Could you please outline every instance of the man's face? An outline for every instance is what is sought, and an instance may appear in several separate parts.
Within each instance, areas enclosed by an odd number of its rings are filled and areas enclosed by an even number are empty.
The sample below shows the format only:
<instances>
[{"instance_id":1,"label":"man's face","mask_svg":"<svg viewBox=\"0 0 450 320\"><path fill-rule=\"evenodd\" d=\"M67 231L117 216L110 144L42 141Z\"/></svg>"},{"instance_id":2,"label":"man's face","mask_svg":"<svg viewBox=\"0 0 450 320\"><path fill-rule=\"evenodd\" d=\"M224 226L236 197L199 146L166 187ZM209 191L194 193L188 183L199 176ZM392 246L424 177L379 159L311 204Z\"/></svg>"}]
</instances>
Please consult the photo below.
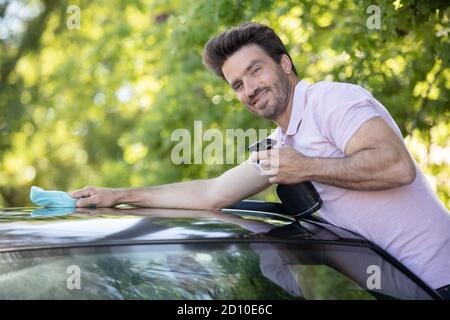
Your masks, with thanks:
<instances>
[{"instance_id":1,"label":"man's face","mask_svg":"<svg viewBox=\"0 0 450 320\"><path fill-rule=\"evenodd\" d=\"M289 83L288 74L286 74L280 64L277 64L262 48L257 45L249 45L242 48L236 52L226 60L222 68L225 78L232 88L241 102L252 112L261 117L271 120L275 120L286 110L289 99Z\"/></svg>"}]
</instances>

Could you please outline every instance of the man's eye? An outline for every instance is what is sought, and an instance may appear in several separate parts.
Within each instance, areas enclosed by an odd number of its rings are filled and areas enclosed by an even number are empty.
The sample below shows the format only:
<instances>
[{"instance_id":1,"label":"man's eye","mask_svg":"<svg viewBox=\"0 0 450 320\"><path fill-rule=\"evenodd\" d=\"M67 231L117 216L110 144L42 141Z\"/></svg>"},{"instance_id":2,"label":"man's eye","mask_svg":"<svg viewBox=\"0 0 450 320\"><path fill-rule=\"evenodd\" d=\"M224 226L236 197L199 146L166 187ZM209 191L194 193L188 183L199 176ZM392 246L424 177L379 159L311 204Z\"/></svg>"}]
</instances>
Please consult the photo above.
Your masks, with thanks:
<instances>
[{"instance_id":1,"label":"man's eye","mask_svg":"<svg viewBox=\"0 0 450 320\"><path fill-rule=\"evenodd\" d=\"M242 86L242 84L239 84L235 86L234 89L236 91L240 90Z\"/></svg>"},{"instance_id":2,"label":"man's eye","mask_svg":"<svg viewBox=\"0 0 450 320\"><path fill-rule=\"evenodd\" d=\"M255 68L253 71L253 75L256 75L260 73L261 68L259 67Z\"/></svg>"}]
</instances>

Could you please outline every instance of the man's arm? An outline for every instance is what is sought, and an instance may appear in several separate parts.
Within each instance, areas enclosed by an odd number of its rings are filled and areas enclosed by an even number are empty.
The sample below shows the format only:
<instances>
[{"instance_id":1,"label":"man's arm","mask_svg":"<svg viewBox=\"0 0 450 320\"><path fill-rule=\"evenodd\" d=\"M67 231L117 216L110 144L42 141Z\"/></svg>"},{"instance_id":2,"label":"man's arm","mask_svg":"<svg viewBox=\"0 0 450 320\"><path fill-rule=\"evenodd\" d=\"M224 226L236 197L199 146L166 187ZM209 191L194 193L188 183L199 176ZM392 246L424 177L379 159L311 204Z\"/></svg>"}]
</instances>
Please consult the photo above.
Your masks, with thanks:
<instances>
[{"instance_id":1,"label":"man's arm","mask_svg":"<svg viewBox=\"0 0 450 320\"><path fill-rule=\"evenodd\" d=\"M416 176L416 172L414 163L410 156L408 151L399 137L387 123L381 117L376 117L366 122L357 132L348 143L345 149L346 158L337 159L319 159L314 167L315 169L313 174L317 181L356 190L380 190L387 189L409 184L413 182Z\"/></svg>"},{"instance_id":2,"label":"man's arm","mask_svg":"<svg viewBox=\"0 0 450 320\"><path fill-rule=\"evenodd\" d=\"M120 204L128 204L145 207L190 209L211 210L217 210L237 202L247 197L260 192L270 186L267 176L261 175L258 169L252 164L247 161L227 171L219 177L206 180L197 180L157 186L140 188L119 188L115 189L109 188L86 187L80 190L69 192L70 197L77 198L77 207L85 207L91 205L95 205L98 207L111 207Z\"/></svg>"},{"instance_id":3,"label":"man's arm","mask_svg":"<svg viewBox=\"0 0 450 320\"><path fill-rule=\"evenodd\" d=\"M386 122L381 117L376 117L367 121L350 140L345 149L346 156L342 158L319 158L305 157L293 148L279 149L279 168L269 168L268 163L262 162L262 168L272 175L269 182L274 183L294 184L299 182L310 180L349 189L360 190L383 190L409 184L415 179L416 173L414 163L400 138ZM268 156L266 152L259 152L259 160L270 159L275 155Z\"/></svg>"}]
</instances>

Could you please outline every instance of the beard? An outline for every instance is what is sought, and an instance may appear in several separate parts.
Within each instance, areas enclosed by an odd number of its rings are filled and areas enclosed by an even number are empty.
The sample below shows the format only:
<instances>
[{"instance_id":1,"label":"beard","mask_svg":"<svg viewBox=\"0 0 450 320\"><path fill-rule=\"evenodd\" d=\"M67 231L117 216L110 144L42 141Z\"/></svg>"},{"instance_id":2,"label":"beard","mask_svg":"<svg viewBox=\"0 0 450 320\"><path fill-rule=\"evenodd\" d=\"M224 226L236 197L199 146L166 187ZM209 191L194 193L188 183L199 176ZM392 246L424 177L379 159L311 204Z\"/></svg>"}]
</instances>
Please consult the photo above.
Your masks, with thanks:
<instances>
[{"instance_id":1,"label":"beard","mask_svg":"<svg viewBox=\"0 0 450 320\"><path fill-rule=\"evenodd\" d=\"M277 69L277 77L274 82L272 88L266 87L258 89L255 93L255 96L258 96L261 92L268 91L268 94L272 93L272 100L269 95L266 99L265 104L256 109L257 108L253 108L254 112L259 116L272 121L278 118L282 114L286 111L289 102L290 96L290 88L291 86L288 77L281 69Z\"/></svg>"}]
</instances>

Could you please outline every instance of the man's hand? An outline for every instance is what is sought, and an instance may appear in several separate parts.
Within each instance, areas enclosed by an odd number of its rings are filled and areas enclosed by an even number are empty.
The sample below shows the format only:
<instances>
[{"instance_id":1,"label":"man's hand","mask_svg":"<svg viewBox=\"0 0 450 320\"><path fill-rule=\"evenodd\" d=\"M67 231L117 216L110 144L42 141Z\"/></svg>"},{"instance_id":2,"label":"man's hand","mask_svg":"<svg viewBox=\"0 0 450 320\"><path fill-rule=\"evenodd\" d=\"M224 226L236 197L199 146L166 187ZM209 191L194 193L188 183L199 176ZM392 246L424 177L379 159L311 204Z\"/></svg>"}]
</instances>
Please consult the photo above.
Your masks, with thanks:
<instances>
[{"instance_id":1,"label":"man's hand","mask_svg":"<svg viewBox=\"0 0 450 320\"><path fill-rule=\"evenodd\" d=\"M69 196L76 199L76 207L88 207L92 206L99 207L113 207L118 204L118 190L110 188L101 188L89 186L82 189L68 192Z\"/></svg>"},{"instance_id":2,"label":"man's hand","mask_svg":"<svg viewBox=\"0 0 450 320\"><path fill-rule=\"evenodd\" d=\"M269 182L273 184L296 184L308 180L308 169L310 166L313 159L305 156L295 149L290 147L285 147L283 148L257 152L252 155L251 159L253 162L260 161L262 170L265 175L270 175Z\"/></svg>"}]
</instances>

